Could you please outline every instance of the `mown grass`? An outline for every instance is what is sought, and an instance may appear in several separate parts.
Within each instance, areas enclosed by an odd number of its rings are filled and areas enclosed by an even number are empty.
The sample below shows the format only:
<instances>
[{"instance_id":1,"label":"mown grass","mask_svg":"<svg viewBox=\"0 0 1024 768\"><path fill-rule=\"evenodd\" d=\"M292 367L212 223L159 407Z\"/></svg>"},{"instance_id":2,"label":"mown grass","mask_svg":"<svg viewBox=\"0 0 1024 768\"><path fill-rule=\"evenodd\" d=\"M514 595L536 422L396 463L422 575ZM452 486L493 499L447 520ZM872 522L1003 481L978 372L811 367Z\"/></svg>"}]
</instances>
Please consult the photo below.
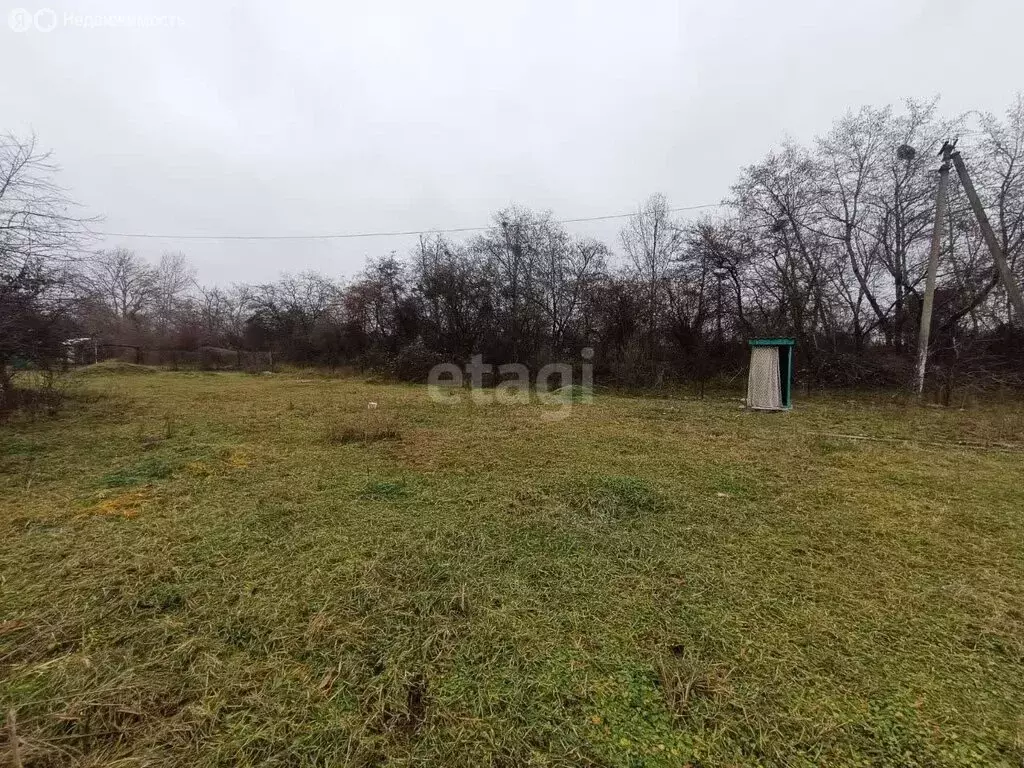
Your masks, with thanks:
<instances>
[{"instance_id":1,"label":"mown grass","mask_svg":"<svg viewBox=\"0 0 1024 768\"><path fill-rule=\"evenodd\" d=\"M738 765L1020 766L1024 756L1024 541L1020 405L980 406L964 411L911 407L897 399L815 397L788 414L749 414L735 400L627 399L604 393L574 408L430 401L424 388L309 376L169 373L128 377L113 371L83 378L85 393L56 417L0 426L0 702L13 716L17 745L0 735L0 758L26 765L465 765L721 766Z\"/></svg>"}]
</instances>

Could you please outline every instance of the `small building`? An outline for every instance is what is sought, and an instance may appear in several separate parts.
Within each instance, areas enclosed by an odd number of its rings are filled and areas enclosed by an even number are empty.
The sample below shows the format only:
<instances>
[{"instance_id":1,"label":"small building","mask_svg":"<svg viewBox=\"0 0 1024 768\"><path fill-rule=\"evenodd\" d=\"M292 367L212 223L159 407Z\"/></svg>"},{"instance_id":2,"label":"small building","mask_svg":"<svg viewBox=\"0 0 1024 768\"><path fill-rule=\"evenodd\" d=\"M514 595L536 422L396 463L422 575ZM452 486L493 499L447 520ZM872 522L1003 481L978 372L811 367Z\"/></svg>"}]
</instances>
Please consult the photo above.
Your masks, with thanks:
<instances>
[{"instance_id":1,"label":"small building","mask_svg":"<svg viewBox=\"0 0 1024 768\"><path fill-rule=\"evenodd\" d=\"M793 354L796 340L789 338L758 338L748 340L751 352L746 403L748 408L759 410L789 410L792 406Z\"/></svg>"},{"instance_id":2,"label":"small building","mask_svg":"<svg viewBox=\"0 0 1024 768\"><path fill-rule=\"evenodd\" d=\"M65 352L65 358L67 366L72 366L98 362L98 347L97 340L92 337L68 338L62 342Z\"/></svg>"}]
</instances>

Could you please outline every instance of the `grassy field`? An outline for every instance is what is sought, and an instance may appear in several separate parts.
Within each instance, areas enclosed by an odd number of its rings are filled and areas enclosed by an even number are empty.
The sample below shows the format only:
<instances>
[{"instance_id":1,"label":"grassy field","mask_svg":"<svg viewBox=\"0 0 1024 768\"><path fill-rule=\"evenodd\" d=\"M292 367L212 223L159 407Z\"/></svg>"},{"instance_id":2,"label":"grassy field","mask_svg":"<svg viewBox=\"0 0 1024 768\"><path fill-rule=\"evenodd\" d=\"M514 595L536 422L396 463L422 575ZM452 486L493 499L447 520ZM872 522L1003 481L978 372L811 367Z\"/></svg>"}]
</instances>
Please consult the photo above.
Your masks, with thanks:
<instances>
[{"instance_id":1,"label":"grassy field","mask_svg":"<svg viewBox=\"0 0 1024 768\"><path fill-rule=\"evenodd\" d=\"M0 424L0 698L9 727L0 739L0 764L46 765L601 766L863 765L882 766L1022 765L1024 754L1024 495L1024 407L983 405L965 411L909 407L897 399L805 397L790 414L749 414L734 397L701 400L599 396L559 418L542 405L433 404L423 388L300 374L95 373L80 376L77 395L57 418Z\"/></svg>"}]
</instances>

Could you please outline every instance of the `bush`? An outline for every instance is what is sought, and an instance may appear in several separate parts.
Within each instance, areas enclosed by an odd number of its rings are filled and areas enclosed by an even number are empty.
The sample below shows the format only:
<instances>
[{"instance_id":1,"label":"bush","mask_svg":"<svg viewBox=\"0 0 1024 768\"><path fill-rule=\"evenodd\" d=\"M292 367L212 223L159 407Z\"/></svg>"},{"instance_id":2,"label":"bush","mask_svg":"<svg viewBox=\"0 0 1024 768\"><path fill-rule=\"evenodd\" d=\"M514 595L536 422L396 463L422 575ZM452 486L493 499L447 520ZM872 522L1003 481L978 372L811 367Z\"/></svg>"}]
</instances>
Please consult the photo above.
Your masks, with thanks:
<instances>
[{"instance_id":1,"label":"bush","mask_svg":"<svg viewBox=\"0 0 1024 768\"><path fill-rule=\"evenodd\" d=\"M441 355L428 349L422 339L417 340L405 346L394 356L389 365L390 373L396 378L403 381L426 382L431 369L436 365L445 361Z\"/></svg>"},{"instance_id":2,"label":"bush","mask_svg":"<svg viewBox=\"0 0 1024 768\"><path fill-rule=\"evenodd\" d=\"M19 374L18 378L9 377L9 384L0 393L0 418L5 418L15 412L22 412L30 417L43 416L51 417L57 414L67 398L70 385L69 378L54 371L40 371Z\"/></svg>"}]
</instances>

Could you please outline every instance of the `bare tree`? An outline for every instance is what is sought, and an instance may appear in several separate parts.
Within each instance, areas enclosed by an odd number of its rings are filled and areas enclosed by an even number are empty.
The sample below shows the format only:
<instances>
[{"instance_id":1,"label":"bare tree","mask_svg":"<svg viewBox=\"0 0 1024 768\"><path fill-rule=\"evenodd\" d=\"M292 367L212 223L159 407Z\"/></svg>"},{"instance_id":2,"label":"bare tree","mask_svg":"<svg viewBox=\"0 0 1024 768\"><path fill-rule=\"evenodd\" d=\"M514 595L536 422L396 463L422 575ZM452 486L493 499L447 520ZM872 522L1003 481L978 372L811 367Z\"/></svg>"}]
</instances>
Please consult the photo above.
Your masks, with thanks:
<instances>
[{"instance_id":1,"label":"bare tree","mask_svg":"<svg viewBox=\"0 0 1024 768\"><path fill-rule=\"evenodd\" d=\"M84 243L88 240L87 222L73 214L74 204L55 180L58 170L49 153L39 151L34 136L24 140L10 134L0 137L0 409L8 404L11 388L10 364L18 358L45 365L60 354L60 328L77 295L76 268Z\"/></svg>"},{"instance_id":2,"label":"bare tree","mask_svg":"<svg viewBox=\"0 0 1024 768\"><path fill-rule=\"evenodd\" d=\"M89 268L92 292L107 308L115 319L135 323L141 320L145 310L150 309L157 295L157 275L155 270L132 251L124 248L98 251L90 261Z\"/></svg>"},{"instance_id":3,"label":"bare tree","mask_svg":"<svg viewBox=\"0 0 1024 768\"><path fill-rule=\"evenodd\" d=\"M983 136L979 144L981 165L978 184L991 191L988 197L991 203L995 232L1011 271L1019 284L1024 282L1024 184L1024 92L1018 94L1002 120L991 114L981 115ZM1008 319L1010 305L1003 295L1003 309ZM993 272L990 290L998 283L997 275ZM1018 318L1018 322L1024 322L1024 318Z\"/></svg>"},{"instance_id":4,"label":"bare tree","mask_svg":"<svg viewBox=\"0 0 1024 768\"><path fill-rule=\"evenodd\" d=\"M620 233L620 238L623 249L636 278L641 283L644 299L644 314L647 322L646 345L648 361L656 367L658 329L664 317L667 294L666 281L680 255L683 244L682 232L672 217L665 195L655 194L648 198L636 213L630 217Z\"/></svg>"},{"instance_id":5,"label":"bare tree","mask_svg":"<svg viewBox=\"0 0 1024 768\"><path fill-rule=\"evenodd\" d=\"M733 202L741 218L756 228L757 247L760 257L754 261L754 271L762 291L771 297L771 307L765 320L774 332L786 331L795 334L803 343L809 357L816 341L816 331L830 325L831 304L828 300L829 282L836 268L835 257L821 232L822 218L819 202L819 180L815 160L807 150L788 142L779 152L772 153L763 162L744 169L739 182L733 187ZM762 300L762 308L769 309Z\"/></svg>"},{"instance_id":6,"label":"bare tree","mask_svg":"<svg viewBox=\"0 0 1024 768\"><path fill-rule=\"evenodd\" d=\"M513 362L521 362L531 350L536 348L543 321L541 308L544 302L538 295L539 263L545 228L550 224L551 213L538 214L520 207L511 207L498 212L494 217L495 225L470 245L482 261L488 277L488 283L494 290L489 299L489 305L495 321L490 345L498 356Z\"/></svg>"},{"instance_id":7,"label":"bare tree","mask_svg":"<svg viewBox=\"0 0 1024 768\"><path fill-rule=\"evenodd\" d=\"M421 330L425 342L433 349L445 354L467 357L477 350L489 324L492 290L486 267L471 248L457 245L439 235L429 238L421 238L414 255L411 273L414 292L420 304Z\"/></svg>"},{"instance_id":8,"label":"bare tree","mask_svg":"<svg viewBox=\"0 0 1024 768\"><path fill-rule=\"evenodd\" d=\"M937 164L934 152L956 127L936 119L936 101L922 102L907 100L905 113L888 119L885 129L888 135L885 145L886 152L879 161L879 180L866 201L871 210L878 257L891 280L891 302L888 341L900 352L913 343L921 303L933 216ZM901 145L916 149L912 156L900 155L897 150Z\"/></svg>"},{"instance_id":9,"label":"bare tree","mask_svg":"<svg viewBox=\"0 0 1024 768\"><path fill-rule=\"evenodd\" d=\"M165 252L153 270L152 279L152 312L158 331L163 334L172 326L177 312L184 307L188 294L195 286L195 270L182 252Z\"/></svg>"}]
</instances>

